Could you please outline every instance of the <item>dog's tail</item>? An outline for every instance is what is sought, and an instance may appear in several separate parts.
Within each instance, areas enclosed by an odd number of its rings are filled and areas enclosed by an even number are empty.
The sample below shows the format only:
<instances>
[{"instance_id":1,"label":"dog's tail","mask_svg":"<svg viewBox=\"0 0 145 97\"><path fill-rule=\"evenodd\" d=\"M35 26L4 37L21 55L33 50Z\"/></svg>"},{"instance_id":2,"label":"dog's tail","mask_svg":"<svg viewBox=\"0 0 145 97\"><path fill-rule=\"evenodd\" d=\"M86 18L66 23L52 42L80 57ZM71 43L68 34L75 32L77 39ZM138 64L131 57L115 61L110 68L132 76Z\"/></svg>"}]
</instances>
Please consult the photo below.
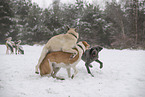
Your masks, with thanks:
<instances>
[{"instance_id":1,"label":"dog's tail","mask_svg":"<svg viewBox=\"0 0 145 97\"><path fill-rule=\"evenodd\" d=\"M40 71L40 75L42 76L47 74L51 74L53 70L52 65L52 64L49 59L47 59L45 58L42 62L39 67Z\"/></svg>"}]
</instances>

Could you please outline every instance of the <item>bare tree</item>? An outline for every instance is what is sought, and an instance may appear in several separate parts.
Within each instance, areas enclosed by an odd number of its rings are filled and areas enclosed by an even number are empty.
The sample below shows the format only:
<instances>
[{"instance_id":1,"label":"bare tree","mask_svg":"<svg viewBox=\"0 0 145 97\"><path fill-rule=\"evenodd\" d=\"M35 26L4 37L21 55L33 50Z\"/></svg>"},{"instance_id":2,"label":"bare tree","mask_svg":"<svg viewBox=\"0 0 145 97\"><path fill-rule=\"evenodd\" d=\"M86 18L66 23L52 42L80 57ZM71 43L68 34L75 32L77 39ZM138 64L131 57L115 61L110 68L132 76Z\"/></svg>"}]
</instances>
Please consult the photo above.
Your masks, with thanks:
<instances>
[{"instance_id":1,"label":"bare tree","mask_svg":"<svg viewBox=\"0 0 145 97\"><path fill-rule=\"evenodd\" d=\"M135 8L134 12L135 10L135 32L136 34L135 43L139 42L138 41L138 29L137 31L138 27L137 25L138 21L138 0L134 0L135 5L134 3L135 7L134 10Z\"/></svg>"},{"instance_id":2,"label":"bare tree","mask_svg":"<svg viewBox=\"0 0 145 97\"><path fill-rule=\"evenodd\" d=\"M60 0L53 0L53 9L55 14L57 14L59 9Z\"/></svg>"}]
</instances>

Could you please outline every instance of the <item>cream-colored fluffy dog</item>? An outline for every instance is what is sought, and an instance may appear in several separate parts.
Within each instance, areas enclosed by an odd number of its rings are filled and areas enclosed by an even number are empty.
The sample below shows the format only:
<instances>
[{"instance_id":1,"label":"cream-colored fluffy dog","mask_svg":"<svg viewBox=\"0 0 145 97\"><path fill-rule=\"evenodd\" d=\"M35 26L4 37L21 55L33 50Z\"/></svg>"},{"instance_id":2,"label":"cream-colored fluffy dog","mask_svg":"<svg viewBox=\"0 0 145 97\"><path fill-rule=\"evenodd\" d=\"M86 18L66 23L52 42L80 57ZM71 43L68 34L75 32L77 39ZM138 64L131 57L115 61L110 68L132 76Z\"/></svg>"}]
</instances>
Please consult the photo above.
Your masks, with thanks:
<instances>
[{"instance_id":1,"label":"cream-colored fluffy dog","mask_svg":"<svg viewBox=\"0 0 145 97\"><path fill-rule=\"evenodd\" d=\"M63 34L57 35L51 38L46 44L43 49L41 53L41 55L39 59L38 64L37 63L35 73L39 74L38 70L39 66L43 60L47 53L57 51L61 51L71 53L74 55L71 57L75 57L77 55L77 51L71 48L73 48L77 45L76 44L79 37L79 35L76 31L76 28L69 28L68 26L68 30L66 34Z\"/></svg>"}]
</instances>

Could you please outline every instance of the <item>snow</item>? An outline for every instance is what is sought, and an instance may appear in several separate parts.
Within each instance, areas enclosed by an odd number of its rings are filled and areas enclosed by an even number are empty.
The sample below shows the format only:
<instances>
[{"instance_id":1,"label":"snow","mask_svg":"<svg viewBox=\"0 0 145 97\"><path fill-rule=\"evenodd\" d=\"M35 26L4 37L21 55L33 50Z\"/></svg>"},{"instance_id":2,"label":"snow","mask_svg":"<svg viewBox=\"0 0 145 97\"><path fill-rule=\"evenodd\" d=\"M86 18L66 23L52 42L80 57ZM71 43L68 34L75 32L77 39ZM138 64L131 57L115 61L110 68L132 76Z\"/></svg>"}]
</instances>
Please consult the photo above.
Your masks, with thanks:
<instances>
[{"instance_id":1,"label":"snow","mask_svg":"<svg viewBox=\"0 0 145 97\"><path fill-rule=\"evenodd\" d=\"M25 51L25 55L16 55L14 54L6 55L6 46L4 45L0 45L0 61L1 65L0 72L0 97L145 97L145 58L144 60L145 55L145 51L143 50L119 50L103 49L100 53L100 60L104 63L104 67L100 71L99 66L99 64L95 62L92 63L93 67L91 70L92 74L94 74L94 77L90 77L92 76L87 73L83 60L82 62L81 60L77 66L79 72L78 73L74 79L70 79L67 77L67 73L65 69L62 68L58 73L59 76L62 76L66 79L62 81L55 79L51 77L41 77L41 76L34 73L35 71L35 65L36 65L41 52L43 46L33 45L35 46L24 45L23 47ZM72 72L73 74L73 69Z\"/></svg>"},{"instance_id":2,"label":"snow","mask_svg":"<svg viewBox=\"0 0 145 97\"><path fill-rule=\"evenodd\" d=\"M37 3L41 8L48 8L48 6L51 6L53 2L53 0L32 0L32 3L34 3L34 2ZM101 0L95 0L94 2L93 0L83 0L86 1L87 3L91 3L92 4L92 3L96 3L96 4L99 3L100 5L102 5L102 3L104 3L104 1L101 1ZM75 4L76 0L60 0L61 3L65 3L65 4ZM56 0L57 1L57 0ZM59 0L58 1L59 1ZM103 5L104 5L104 4Z\"/></svg>"}]
</instances>

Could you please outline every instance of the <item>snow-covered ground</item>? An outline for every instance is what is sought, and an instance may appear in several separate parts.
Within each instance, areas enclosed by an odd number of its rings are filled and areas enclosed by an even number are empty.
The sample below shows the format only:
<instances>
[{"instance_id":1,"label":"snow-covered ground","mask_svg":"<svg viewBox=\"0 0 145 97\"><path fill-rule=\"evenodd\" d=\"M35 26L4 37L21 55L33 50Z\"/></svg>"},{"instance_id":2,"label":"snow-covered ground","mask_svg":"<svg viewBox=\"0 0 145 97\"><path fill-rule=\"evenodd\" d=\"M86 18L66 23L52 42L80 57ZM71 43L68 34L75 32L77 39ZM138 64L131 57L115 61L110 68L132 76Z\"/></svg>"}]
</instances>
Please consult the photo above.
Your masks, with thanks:
<instances>
[{"instance_id":1,"label":"snow-covered ground","mask_svg":"<svg viewBox=\"0 0 145 97\"><path fill-rule=\"evenodd\" d=\"M91 70L95 77L91 77L87 72L83 61L79 61L81 62L77 65L77 67L79 71L77 75L74 79L70 79L67 77L67 73L65 69L61 69L58 73L59 76L61 76L65 77L65 80L61 81L61 80L54 79L51 77L41 77L41 76L34 73L35 71L35 65L36 65L41 52L43 46L29 46L27 45L23 46L23 47L25 51L25 55L14 55L16 54L7 55L5 54L6 50L6 49L5 45L0 45L0 97L145 97L145 51L141 50L113 50L103 49L100 53L100 59L104 64L104 66L102 70L99 69L99 64L95 62L91 63L93 64L93 68ZM72 72L73 74L73 69Z\"/></svg>"}]
</instances>

